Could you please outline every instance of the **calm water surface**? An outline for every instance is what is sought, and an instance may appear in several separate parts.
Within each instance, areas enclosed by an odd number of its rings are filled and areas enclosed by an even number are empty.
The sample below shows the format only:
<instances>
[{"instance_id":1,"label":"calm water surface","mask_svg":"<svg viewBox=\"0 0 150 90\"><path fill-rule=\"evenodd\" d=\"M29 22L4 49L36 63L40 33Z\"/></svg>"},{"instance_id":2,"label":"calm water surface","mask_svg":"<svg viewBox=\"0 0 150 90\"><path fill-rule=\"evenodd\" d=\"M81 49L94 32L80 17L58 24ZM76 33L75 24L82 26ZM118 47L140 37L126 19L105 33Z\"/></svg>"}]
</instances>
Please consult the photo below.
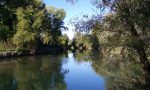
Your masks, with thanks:
<instances>
[{"instance_id":1,"label":"calm water surface","mask_svg":"<svg viewBox=\"0 0 150 90\"><path fill-rule=\"evenodd\" d=\"M63 64L62 67L63 69L68 70L68 72L65 76L65 81L67 85L67 90L105 90L105 82L103 77L96 74L96 73L93 69L91 65L93 63L88 61L83 61L79 62L75 59L72 53L68 55L68 58L64 58L64 61L67 62Z\"/></svg>"},{"instance_id":2,"label":"calm water surface","mask_svg":"<svg viewBox=\"0 0 150 90\"><path fill-rule=\"evenodd\" d=\"M70 54L58 55L39 56L29 57L25 57L9 59L0 59L0 90L126 90L134 88L134 85L127 76L132 77L130 76L135 76L131 71L131 67L132 65L128 63L118 63L115 61L111 61L111 59L107 60L104 60L94 54L84 53L78 53L74 54L72 53L68 53Z\"/></svg>"}]
</instances>

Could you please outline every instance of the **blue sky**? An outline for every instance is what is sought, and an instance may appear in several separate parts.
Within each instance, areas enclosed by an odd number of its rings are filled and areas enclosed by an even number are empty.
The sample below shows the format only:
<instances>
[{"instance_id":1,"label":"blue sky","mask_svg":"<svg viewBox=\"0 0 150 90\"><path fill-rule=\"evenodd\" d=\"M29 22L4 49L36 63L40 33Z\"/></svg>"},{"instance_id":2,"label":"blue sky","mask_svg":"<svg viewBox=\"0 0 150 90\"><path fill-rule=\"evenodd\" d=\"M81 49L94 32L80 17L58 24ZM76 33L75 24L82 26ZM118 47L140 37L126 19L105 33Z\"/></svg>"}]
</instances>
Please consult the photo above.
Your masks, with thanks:
<instances>
[{"instance_id":1,"label":"blue sky","mask_svg":"<svg viewBox=\"0 0 150 90\"><path fill-rule=\"evenodd\" d=\"M73 38L74 35L73 26L69 25L69 21L71 18L78 17L82 17L82 15L86 14L90 15L93 14L93 9L95 9L90 0L78 0L78 2L73 5L65 0L44 0L44 2L46 5L47 6L52 6L58 8L63 8L66 12L66 17L64 21L65 23L65 27L66 25L69 29L68 31L62 32L68 35L70 39Z\"/></svg>"}]
</instances>

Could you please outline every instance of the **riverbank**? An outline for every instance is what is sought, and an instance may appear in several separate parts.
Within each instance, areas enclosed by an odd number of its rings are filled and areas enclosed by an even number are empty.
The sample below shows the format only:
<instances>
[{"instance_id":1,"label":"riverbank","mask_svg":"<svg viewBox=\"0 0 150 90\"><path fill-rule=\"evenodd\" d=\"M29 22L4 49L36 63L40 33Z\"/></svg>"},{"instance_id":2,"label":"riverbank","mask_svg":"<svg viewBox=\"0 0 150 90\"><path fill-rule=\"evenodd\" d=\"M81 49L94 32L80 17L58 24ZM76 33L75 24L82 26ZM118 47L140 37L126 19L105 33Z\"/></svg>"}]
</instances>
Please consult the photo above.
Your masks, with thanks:
<instances>
[{"instance_id":1,"label":"riverbank","mask_svg":"<svg viewBox=\"0 0 150 90\"><path fill-rule=\"evenodd\" d=\"M69 52L67 51L76 52L78 50L82 52L86 50L92 51L90 50L92 49L79 48L75 48L71 49L73 48L68 48L54 47L48 48L50 47L46 47L42 48L37 49L39 50L35 50L33 49L34 50L31 49L30 51L25 49L19 50L13 49L15 50L5 51L0 51L0 58L10 58L14 57L27 56L41 55L54 54L59 54Z\"/></svg>"},{"instance_id":2,"label":"riverbank","mask_svg":"<svg viewBox=\"0 0 150 90\"><path fill-rule=\"evenodd\" d=\"M27 56L40 55L54 54L57 54L62 53L67 51L61 48L41 48L43 49L39 49L39 50L35 52L29 51L31 52L27 51L16 51L18 50L14 51L16 50L12 51L6 51L0 52L0 58L9 58L14 57Z\"/></svg>"},{"instance_id":3,"label":"riverbank","mask_svg":"<svg viewBox=\"0 0 150 90\"><path fill-rule=\"evenodd\" d=\"M14 51L3 51L5 52L0 52L0 58L6 58L15 57L24 56L35 55L28 52Z\"/></svg>"}]
</instances>

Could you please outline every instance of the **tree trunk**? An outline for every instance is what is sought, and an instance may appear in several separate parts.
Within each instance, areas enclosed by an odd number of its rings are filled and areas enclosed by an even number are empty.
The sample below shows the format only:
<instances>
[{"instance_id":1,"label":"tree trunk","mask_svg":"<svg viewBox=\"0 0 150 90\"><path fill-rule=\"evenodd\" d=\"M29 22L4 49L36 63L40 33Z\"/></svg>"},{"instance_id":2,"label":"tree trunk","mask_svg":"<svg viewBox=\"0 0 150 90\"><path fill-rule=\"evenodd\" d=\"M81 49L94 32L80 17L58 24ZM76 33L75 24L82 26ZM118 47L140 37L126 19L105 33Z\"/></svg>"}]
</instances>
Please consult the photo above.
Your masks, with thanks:
<instances>
[{"instance_id":1,"label":"tree trunk","mask_svg":"<svg viewBox=\"0 0 150 90\"><path fill-rule=\"evenodd\" d=\"M139 34L138 34L136 29L135 28L133 23L130 23L130 32L132 36L138 39L137 41L139 42L139 45L138 45L134 47L138 54L141 62L143 64L143 68L145 72L145 75L146 79L150 81L150 64L145 51L144 47L144 43L140 38Z\"/></svg>"}]
</instances>

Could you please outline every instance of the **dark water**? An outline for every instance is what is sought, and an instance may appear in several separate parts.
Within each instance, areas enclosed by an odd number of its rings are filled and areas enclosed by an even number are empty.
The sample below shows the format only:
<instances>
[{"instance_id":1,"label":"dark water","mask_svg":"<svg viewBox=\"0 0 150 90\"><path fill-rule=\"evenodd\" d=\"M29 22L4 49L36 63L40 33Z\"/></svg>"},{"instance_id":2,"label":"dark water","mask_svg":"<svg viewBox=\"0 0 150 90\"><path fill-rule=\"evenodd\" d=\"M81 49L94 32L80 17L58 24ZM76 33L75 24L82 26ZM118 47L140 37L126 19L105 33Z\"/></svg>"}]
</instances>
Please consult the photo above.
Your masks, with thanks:
<instances>
[{"instance_id":1,"label":"dark water","mask_svg":"<svg viewBox=\"0 0 150 90\"><path fill-rule=\"evenodd\" d=\"M113 60L114 58L103 59L96 54L82 53L78 53L74 54L72 53L68 53L70 54L58 55L39 56L29 57L25 57L10 59L1 59L0 66L0 90L149 90L142 87L136 85L140 84L144 82L144 80L142 76L142 71L139 67L138 65L132 65L132 63Z\"/></svg>"}]
</instances>

